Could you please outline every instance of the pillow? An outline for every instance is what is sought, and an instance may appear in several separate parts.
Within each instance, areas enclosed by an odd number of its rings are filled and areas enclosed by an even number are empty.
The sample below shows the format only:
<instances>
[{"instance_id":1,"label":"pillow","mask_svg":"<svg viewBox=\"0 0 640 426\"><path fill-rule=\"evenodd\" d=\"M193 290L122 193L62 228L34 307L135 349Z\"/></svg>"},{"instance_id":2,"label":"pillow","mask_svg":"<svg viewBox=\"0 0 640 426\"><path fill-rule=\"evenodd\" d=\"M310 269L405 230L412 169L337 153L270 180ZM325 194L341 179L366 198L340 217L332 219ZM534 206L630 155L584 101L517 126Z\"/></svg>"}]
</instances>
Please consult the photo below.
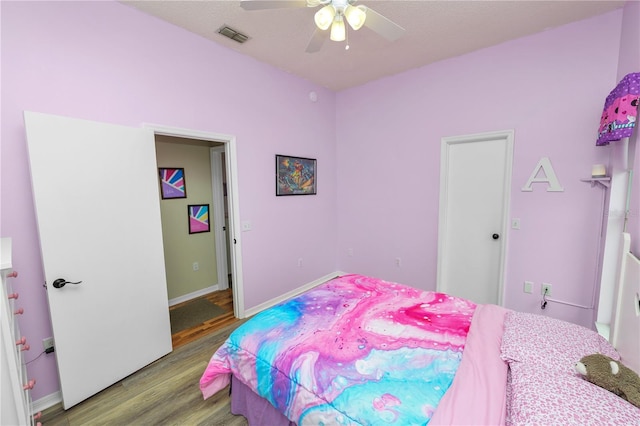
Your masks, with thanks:
<instances>
[{"instance_id":1,"label":"pillow","mask_svg":"<svg viewBox=\"0 0 640 426\"><path fill-rule=\"evenodd\" d=\"M507 425L560 425L565 426L574 425L578 426L591 425L640 425L640 410L620 397L573 374L559 372L532 364L514 363L510 366L510 396L507 400Z\"/></svg>"},{"instance_id":2,"label":"pillow","mask_svg":"<svg viewBox=\"0 0 640 426\"><path fill-rule=\"evenodd\" d=\"M547 371L551 370L574 375L574 366L583 356L595 353L600 353L617 360L621 359L619 355L607 340L594 331L581 326L560 320L540 315L513 311L509 311L505 316L504 331L501 347L501 358L511 364L515 362L526 363L539 366Z\"/></svg>"}]
</instances>

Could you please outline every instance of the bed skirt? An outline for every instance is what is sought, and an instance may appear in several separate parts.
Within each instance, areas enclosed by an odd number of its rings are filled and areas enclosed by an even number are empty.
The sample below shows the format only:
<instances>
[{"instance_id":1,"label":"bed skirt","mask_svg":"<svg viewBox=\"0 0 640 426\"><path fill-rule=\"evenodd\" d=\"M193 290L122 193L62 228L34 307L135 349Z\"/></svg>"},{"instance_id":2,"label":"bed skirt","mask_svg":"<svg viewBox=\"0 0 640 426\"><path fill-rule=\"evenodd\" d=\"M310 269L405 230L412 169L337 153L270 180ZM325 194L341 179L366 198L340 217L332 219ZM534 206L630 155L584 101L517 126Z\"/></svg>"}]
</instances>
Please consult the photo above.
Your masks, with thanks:
<instances>
[{"instance_id":1,"label":"bed skirt","mask_svg":"<svg viewBox=\"0 0 640 426\"><path fill-rule=\"evenodd\" d=\"M249 426L258 426L262 425L279 426L296 426L296 423L291 421L278 411L265 399L260 397L242 382L232 375L231 382L231 413L235 415L243 415L248 421Z\"/></svg>"}]
</instances>

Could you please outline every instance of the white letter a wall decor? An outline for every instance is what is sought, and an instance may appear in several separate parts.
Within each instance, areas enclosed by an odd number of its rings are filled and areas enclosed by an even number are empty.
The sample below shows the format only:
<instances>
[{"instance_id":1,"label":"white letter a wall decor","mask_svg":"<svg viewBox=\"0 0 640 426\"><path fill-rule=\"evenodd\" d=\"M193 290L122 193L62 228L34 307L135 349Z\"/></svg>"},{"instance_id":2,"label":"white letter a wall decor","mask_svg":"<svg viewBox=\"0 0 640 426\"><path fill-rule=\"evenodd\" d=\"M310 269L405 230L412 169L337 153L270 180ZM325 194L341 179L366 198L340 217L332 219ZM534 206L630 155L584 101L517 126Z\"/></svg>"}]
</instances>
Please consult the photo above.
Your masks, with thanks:
<instances>
[{"instance_id":1,"label":"white letter a wall decor","mask_svg":"<svg viewBox=\"0 0 640 426\"><path fill-rule=\"evenodd\" d=\"M546 191L549 192L563 192L564 190L560 185L554 170L548 157L542 157L537 164L525 186L521 190L524 192L532 192L532 183L537 183L544 182L548 184ZM544 177L536 177L542 168Z\"/></svg>"}]
</instances>

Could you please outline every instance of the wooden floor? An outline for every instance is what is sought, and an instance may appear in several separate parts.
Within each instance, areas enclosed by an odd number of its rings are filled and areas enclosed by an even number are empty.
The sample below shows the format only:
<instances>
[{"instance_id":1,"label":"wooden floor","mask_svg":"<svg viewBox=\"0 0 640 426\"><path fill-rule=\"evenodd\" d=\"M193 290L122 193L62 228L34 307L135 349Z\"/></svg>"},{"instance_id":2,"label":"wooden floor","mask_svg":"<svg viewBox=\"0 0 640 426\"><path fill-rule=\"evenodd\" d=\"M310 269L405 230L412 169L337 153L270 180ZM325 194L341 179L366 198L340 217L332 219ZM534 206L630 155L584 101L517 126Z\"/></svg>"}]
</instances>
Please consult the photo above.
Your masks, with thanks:
<instances>
[{"instance_id":1,"label":"wooden floor","mask_svg":"<svg viewBox=\"0 0 640 426\"><path fill-rule=\"evenodd\" d=\"M233 298L231 289L209 293L209 294L200 297L207 299L224 310L225 314L216 317L198 326L177 333L172 336L172 343L174 349L183 345L199 339L203 336L232 324L237 321L233 313ZM170 309L176 309L194 300L172 306Z\"/></svg>"},{"instance_id":2,"label":"wooden floor","mask_svg":"<svg viewBox=\"0 0 640 426\"><path fill-rule=\"evenodd\" d=\"M60 404L43 411L41 421L44 426L67 425L71 426L98 425L202 425L247 426L245 417L231 415L228 389L223 390L207 400L203 400L198 384L201 376L211 356L230 334L234 330L245 321L234 318L230 290L210 294L206 297L225 309L230 308L230 313L197 327L184 331L173 336L174 350L169 354L85 401L65 411Z\"/></svg>"}]
</instances>

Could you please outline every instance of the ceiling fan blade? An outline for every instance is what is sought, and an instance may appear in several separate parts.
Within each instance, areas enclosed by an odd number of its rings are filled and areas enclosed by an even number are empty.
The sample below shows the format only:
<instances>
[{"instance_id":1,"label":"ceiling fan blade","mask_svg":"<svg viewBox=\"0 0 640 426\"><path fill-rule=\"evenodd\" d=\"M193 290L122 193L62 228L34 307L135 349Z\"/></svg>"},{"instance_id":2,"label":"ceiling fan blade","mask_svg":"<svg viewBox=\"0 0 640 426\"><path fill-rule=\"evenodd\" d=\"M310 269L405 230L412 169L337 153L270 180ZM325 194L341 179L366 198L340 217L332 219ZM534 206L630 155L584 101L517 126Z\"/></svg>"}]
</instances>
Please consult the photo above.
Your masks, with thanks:
<instances>
[{"instance_id":1,"label":"ceiling fan blade","mask_svg":"<svg viewBox=\"0 0 640 426\"><path fill-rule=\"evenodd\" d=\"M314 32L304 52L310 53L314 53L319 51L324 43L327 37L327 31L323 31L316 27Z\"/></svg>"},{"instance_id":2,"label":"ceiling fan blade","mask_svg":"<svg viewBox=\"0 0 640 426\"><path fill-rule=\"evenodd\" d=\"M292 8L307 7L307 0L240 0L240 6L245 10L262 10L269 9Z\"/></svg>"},{"instance_id":3,"label":"ceiling fan blade","mask_svg":"<svg viewBox=\"0 0 640 426\"><path fill-rule=\"evenodd\" d=\"M366 8L366 17L364 25L390 41L395 41L404 35L405 29L382 15L369 8Z\"/></svg>"}]
</instances>

